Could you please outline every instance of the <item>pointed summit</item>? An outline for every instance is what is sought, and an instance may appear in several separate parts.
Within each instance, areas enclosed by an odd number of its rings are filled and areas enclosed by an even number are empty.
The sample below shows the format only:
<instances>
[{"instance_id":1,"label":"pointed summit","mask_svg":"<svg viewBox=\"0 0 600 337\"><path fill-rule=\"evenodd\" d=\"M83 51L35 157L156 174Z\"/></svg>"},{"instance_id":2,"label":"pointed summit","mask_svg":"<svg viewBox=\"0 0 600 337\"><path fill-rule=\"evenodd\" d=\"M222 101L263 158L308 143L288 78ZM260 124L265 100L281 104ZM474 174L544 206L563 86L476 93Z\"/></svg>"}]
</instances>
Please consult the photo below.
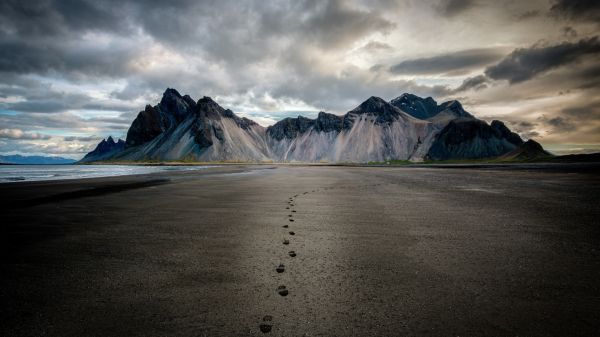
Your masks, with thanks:
<instances>
[{"instance_id":1,"label":"pointed summit","mask_svg":"<svg viewBox=\"0 0 600 337\"><path fill-rule=\"evenodd\" d=\"M456 117L459 117L474 118L472 115L465 110L464 109L461 103L457 100L451 100L453 101L448 101L443 103L439 105L439 112L446 112Z\"/></svg>"},{"instance_id":2,"label":"pointed summit","mask_svg":"<svg viewBox=\"0 0 600 337\"><path fill-rule=\"evenodd\" d=\"M175 89L171 88L167 88L163 94L162 99L164 100L165 98L170 99L171 97L182 98L181 94Z\"/></svg>"},{"instance_id":3,"label":"pointed summit","mask_svg":"<svg viewBox=\"0 0 600 337\"><path fill-rule=\"evenodd\" d=\"M358 114L368 113L377 114L396 113L397 109L389 103L381 98L374 96L372 96L366 100L354 109L349 112L354 113L360 113Z\"/></svg>"},{"instance_id":4,"label":"pointed summit","mask_svg":"<svg viewBox=\"0 0 600 337\"><path fill-rule=\"evenodd\" d=\"M207 96L202 96L204 97L198 100L198 104L216 104L218 105L211 97Z\"/></svg>"},{"instance_id":5,"label":"pointed summit","mask_svg":"<svg viewBox=\"0 0 600 337\"><path fill-rule=\"evenodd\" d=\"M160 110L168 115L174 116L179 123L182 120L190 113L194 110L195 106L191 97L189 100L184 98L180 94L177 90L168 87L165 91L159 104Z\"/></svg>"},{"instance_id":6,"label":"pointed summit","mask_svg":"<svg viewBox=\"0 0 600 337\"><path fill-rule=\"evenodd\" d=\"M401 110L379 97L372 96L357 107L349 112L351 114L368 114L377 116L376 123L380 124L385 123L391 123L400 118L409 119L410 117Z\"/></svg>"},{"instance_id":7,"label":"pointed summit","mask_svg":"<svg viewBox=\"0 0 600 337\"><path fill-rule=\"evenodd\" d=\"M434 99L430 97L424 98L411 94L407 93L403 93L402 95L390 101L391 104L412 116L419 119L426 119L430 118L434 116L440 111L438 107L437 103Z\"/></svg>"}]
</instances>

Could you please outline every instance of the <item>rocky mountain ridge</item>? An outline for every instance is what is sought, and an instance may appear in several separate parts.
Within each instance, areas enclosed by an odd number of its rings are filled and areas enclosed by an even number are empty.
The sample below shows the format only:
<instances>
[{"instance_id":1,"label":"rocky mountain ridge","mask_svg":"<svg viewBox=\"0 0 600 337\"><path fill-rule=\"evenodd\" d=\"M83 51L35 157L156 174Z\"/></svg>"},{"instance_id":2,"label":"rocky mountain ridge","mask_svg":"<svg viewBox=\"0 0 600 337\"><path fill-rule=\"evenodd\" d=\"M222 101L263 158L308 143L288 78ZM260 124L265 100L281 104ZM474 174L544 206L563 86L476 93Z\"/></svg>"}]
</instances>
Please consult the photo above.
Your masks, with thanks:
<instances>
[{"instance_id":1,"label":"rocky mountain ridge","mask_svg":"<svg viewBox=\"0 0 600 337\"><path fill-rule=\"evenodd\" d=\"M458 159L474 159L501 156L519 147L524 142L518 135L512 132L500 121L494 121L490 124L476 118L465 110L458 101L450 101L439 104L431 97L423 98L410 94L404 94L388 102L378 97L371 97L342 116L321 111L315 119L303 117L286 118L266 128L247 118L238 117L233 111L222 107L209 97L204 97L195 102L188 94L183 96L174 89L167 89L159 103L154 106L147 105L132 123L122 148L109 151L100 151L101 145L83 158L82 162L105 160L173 160L259 162L361 162L395 160L408 160L412 161Z\"/></svg>"}]
</instances>

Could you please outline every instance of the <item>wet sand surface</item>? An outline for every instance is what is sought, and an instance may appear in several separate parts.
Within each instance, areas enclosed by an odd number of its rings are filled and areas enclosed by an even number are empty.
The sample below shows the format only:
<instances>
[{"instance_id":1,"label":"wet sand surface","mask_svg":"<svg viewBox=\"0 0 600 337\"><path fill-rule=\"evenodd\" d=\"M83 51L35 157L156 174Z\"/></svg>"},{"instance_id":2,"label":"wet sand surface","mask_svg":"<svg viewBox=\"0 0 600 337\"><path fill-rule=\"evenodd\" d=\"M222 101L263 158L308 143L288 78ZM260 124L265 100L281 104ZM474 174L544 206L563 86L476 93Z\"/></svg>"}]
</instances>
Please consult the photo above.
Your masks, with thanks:
<instances>
[{"instance_id":1,"label":"wet sand surface","mask_svg":"<svg viewBox=\"0 0 600 337\"><path fill-rule=\"evenodd\" d=\"M600 177L597 167L583 169L567 165L560 169L430 168L259 166L229 166L191 172L57 182L0 184L2 253L0 272L0 336L491 336L590 336L600 334Z\"/></svg>"}]
</instances>

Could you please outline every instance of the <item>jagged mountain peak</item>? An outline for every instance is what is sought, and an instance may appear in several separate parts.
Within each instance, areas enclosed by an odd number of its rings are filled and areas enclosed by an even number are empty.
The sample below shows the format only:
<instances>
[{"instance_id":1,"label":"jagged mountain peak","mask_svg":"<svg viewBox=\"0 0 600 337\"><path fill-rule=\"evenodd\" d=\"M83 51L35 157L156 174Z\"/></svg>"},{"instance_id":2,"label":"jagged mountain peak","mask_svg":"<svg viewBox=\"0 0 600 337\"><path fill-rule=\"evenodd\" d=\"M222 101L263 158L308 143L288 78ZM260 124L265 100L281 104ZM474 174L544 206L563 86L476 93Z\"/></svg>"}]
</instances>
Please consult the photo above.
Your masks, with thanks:
<instances>
[{"instance_id":1,"label":"jagged mountain peak","mask_svg":"<svg viewBox=\"0 0 600 337\"><path fill-rule=\"evenodd\" d=\"M160 102L158 106L159 106L160 110L166 113L175 117L178 122L184 119L191 113L195 110L195 104L193 100L188 95L182 96L176 89L168 88L164 93Z\"/></svg>"},{"instance_id":2,"label":"jagged mountain peak","mask_svg":"<svg viewBox=\"0 0 600 337\"><path fill-rule=\"evenodd\" d=\"M406 120L413 118L400 109L379 97L372 96L354 109L349 111L347 115L376 115L375 123L379 124L389 124L399 119Z\"/></svg>"},{"instance_id":3,"label":"jagged mountain peak","mask_svg":"<svg viewBox=\"0 0 600 337\"><path fill-rule=\"evenodd\" d=\"M211 97L207 96L203 96L202 98L198 100L198 104L213 104L218 105Z\"/></svg>"},{"instance_id":4,"label":"jagged mountain peak","mask_svg":"<svg viewBox=\"0 0 600 337\"><path fill-rule=\"evenodd\" d=\"M396 107L414 117L420 119L427 119L432 117L436 115L439 111L439 109L436 101L432 97L423 98L416 95L407 93L403 93L403 94L396 98L390 101L390 104Z\"/></svg>"},{"instance_id":5,"label":"jagged mountain peak","mask_svg":"<svg viewBox=\"0 0 600 337\"><path fill-rule=\"evenodd\" d=\"M172 88L167 88L164 92L162 98L163 96L163 100L166 97L175 97L182 98L182 96L176 89Z\"/></svg>"},{"instance_id":6,"label":"jagged mountain peak","mask_svg":"<svg viewBox=\"0 0 600 337\"><path fill-rule=\"evenodd\" d=\"M390 109L390 104L381 98L374 96L372 96L366 100L357 107L350 112L367 113L379 113L383 112L386 108Z\"/></svg>"},{"instance_id":7,"label":"jagged mountain peak","mask_svg":"<svg viewBox=\"0 0 600 337\"><path fill-rule=\"evenodd\" d=\"M464 109L461 103L457 100L452 100L443 103L439 105L439 111L442 112L446 111L450 113L454 116L457 117L461 117L474 118L473 116Z\"/></svg>"},{"instance_id":8,"label":"jagged mountain peak","mask_svg":"<svg viewBox=\"0 0 600 337\"><path fill-rule=\"evenodd\" d=\"M122 151L125 147L125 142L119 138L116 142L112 136L108 136L106 139L102 139L93 151L89 152L80 162L87 162L108 159L113 155Z\"/></svg>"},{"instance_id":9,"label":"jagged mountain peak","mask_svg":"<svg viewBox=\"0 0 600 337\"><path fill-rule=\"evenodd\" d=\"M108 146L112 146L116 144L123 143L125 141L119 138L118 138L116 142L113 137L109 135L106 139L102 139L99 145L102 144Z\"/></svg>"},{"instance_id":10,"label":"jagged mountain peak","mask_svg":"<svg viewBox=\"0 0 600 337\"><path fill-rule=\"evenodd\" d=\"M288 117L284 119L279 121L273 125L267 128L267 133L273 138L277 140L281 140L285 138L292 139L299 135L307 131L315 124L315 120L301 116L299 116L295 118Z\"/></svg>"},{"instance_id":11,"label":"jagged mountain peak","mask_svg":"<svg viewBox=\"0 0 600 337\"><path fill-rule=\"evenodd\" d=\"M447 120L460 117L474 118L473 116L464 110L461 103L457 100L452 100L439 104L431 97L423 98L413 94L405 93L390 101L391 104L406 113L416 118L426 120L432 120L442 112L442 116L436 118L436 120Z\"/></svg>"},{"instance_id":12,"label":"jagged mountain peak","mask_svg":"<svg viewBox=\"0 0 600 337\"><path fill-rule=\"evenodd\" d=\"M431 97L428 97L424 98L414 94L408 93L404 93L399 96L391 100L390 102L394 105L395 102L402 103L402 102L407 103L413 103L422 101L426 101L435 103L437 106L437 102Z\"/></svg>"}]
</instances>

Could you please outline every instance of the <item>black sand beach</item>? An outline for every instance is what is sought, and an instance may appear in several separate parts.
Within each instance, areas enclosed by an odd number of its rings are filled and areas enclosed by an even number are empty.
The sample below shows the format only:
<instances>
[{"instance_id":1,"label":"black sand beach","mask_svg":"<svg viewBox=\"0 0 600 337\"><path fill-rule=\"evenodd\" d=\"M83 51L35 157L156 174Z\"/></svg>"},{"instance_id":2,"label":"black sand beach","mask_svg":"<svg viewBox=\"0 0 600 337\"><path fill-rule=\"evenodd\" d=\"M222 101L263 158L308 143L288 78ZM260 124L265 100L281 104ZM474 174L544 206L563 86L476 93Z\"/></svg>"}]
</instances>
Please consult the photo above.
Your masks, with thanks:
<instances>
[{"instance_id":1,"label":"black sand beach","mask_svg":"<svg viewBox=\"0 0 600 337\"><path fill-rule=\"evenodd\" d=\"M0 184L1 205L0 336L488 336L591 336L600 334L600 171L597 165L564 165L430 168L417 167L227 166L198 171L70 181Z\"/></svg>"}]
</instances>

